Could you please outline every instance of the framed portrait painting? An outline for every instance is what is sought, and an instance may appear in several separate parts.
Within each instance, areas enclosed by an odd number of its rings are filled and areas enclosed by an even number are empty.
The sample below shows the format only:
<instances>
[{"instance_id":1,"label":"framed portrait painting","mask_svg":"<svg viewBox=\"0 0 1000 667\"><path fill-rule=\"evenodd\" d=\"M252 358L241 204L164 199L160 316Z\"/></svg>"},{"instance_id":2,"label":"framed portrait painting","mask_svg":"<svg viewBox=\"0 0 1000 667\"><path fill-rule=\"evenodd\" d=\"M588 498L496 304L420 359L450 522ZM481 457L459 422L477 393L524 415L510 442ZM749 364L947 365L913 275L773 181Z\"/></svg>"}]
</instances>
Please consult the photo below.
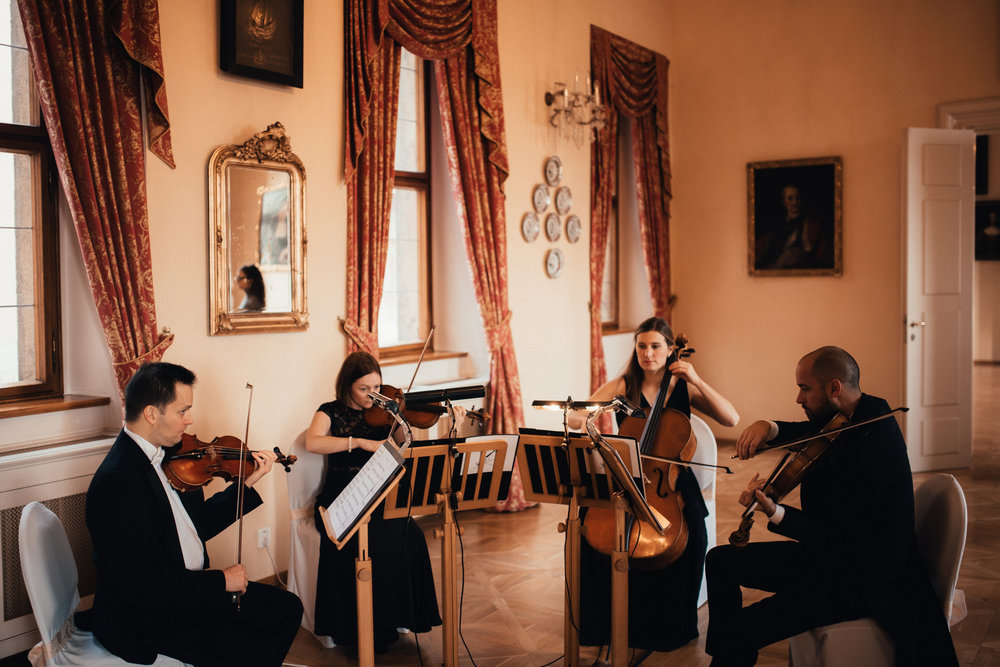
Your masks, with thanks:
<instances>
[{"instance_id":1,"label":"framed portrait painting","mask_svg":"<svg viewBox=\"0 0 1000 667\"><path fill-rule=\"evenodd\" d=\"M230 73L300 88L303 87L303 0L220 0L220 69Z\"/></svg>"},{"instance_id":2,"label":"framed portrait painting","mask_svg":"<svg viewBox=\"0 0 1000 667\"><path fill-rule=\"evenodd\" d=\"M975 211L975 260L984 261L1000 261L1000 201L977 201Z\"/></svg>"},{"instance_id":3,"label":"framed portrait painting","mask_svg":"<svg viewBox=\"0 0 1000 667\"><path fill-rule=\"evenodd\" d=\"M748 270L752 276L842 276L842 157L834 157L756 162L747 164L748 190Z\"/></svg>"}]
</instances>

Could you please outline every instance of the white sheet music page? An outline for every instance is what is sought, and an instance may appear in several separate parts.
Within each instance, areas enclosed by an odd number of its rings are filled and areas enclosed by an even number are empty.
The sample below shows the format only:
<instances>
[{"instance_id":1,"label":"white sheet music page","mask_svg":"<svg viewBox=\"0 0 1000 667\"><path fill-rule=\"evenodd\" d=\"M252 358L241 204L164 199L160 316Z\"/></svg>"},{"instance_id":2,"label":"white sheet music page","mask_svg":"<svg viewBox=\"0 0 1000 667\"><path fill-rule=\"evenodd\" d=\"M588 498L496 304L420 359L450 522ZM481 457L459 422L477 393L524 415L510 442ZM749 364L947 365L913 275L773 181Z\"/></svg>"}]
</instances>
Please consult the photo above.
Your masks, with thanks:
<instances>
[{"instance_id":1,"label":"white sheet music page","mask_svg":"<svg viewBox=\"0 0 1000 667\"><path fill-rule=\"evenodd\" d=\"M328 530L340 540L353 526L359 517L399 468L401 460L399 456L388 443L383 443L345 488L328 507L325 515Z\"/></svg>"}]
</instances>

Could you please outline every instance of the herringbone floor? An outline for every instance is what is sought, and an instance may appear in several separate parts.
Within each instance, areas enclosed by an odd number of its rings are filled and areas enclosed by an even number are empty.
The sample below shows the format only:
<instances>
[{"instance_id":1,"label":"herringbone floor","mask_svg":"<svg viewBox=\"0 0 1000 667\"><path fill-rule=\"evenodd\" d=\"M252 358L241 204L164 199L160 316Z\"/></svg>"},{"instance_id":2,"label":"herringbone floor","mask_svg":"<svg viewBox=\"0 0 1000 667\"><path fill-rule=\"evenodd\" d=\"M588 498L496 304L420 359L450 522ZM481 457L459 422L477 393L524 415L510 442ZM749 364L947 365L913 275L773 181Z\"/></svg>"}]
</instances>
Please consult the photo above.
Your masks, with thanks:
<instances>
[{"instance_id":1,"label":"herringbone floor","mask_svg":"<svg viewBox=\"0 0 1000 667\"><path fill-rule=\"evenodd\" d=\"M477 511L461 513L458 518L464 530L464 590L461 630L468 652L459 642L460 665L517 666L563 664L563 539L556 526L565 518L565 506L543 506L520 513L499 515ZM969 616L953 628L953 637L961 665L1000 665L1000 475L1000 366L974 366L975 399L973 461L971 468L951 471L964 488L969 508L968 537L958 587L965 591ZM378 665L442 664L442 631L438 628L421 636L406 635L384 655L375 656ZM763 465L737 462L732 476L719 476L717 494L719 541L724 542L738 522L737 494ZM355 664L357 660L341 648L323 649L308 632L301 630L285 664L309 666ZM654 653L642 662L643 666L708 665L710 660L704 652L704 632L707 625L707 605L699 610L701 638L671 653ZM784 665L787 661L787 645L783 642L763 650L758 665ZM432 537L436 519L422 519L434 566L439 563L440 544ZM581 648L581 665L592 665L598 657L597 648ZM732 444L720 444L719 462L732 454ZM753 539L766 539L767 530L755 530ZM915 475L915 485L930 476L931 472ZM435 569L436 584L440 587L440 573Z\"/></svg>"}]
</instances>

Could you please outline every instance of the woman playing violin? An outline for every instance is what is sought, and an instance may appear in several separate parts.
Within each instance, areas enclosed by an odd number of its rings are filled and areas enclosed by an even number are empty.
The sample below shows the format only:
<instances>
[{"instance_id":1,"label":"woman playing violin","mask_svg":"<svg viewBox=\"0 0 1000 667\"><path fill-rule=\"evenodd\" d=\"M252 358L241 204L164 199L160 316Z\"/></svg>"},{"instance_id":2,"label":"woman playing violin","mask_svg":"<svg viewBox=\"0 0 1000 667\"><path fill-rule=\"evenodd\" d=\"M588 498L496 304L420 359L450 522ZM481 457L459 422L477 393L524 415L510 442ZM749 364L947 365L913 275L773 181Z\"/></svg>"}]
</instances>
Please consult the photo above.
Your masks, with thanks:
<instances>
[{"instance_id":1,"label":"woman playing violin","mask_svg":"<svg viewBox=\"0 0 1000 667\"><path fill-rule=\"evenodd\" d=\"M381 507L373 513L369 526L369 552L373 565L374 645L378 653L398 638L397 628L407 628L415 632L426 632L441 623L436 600L432 571L424 534L412 519L383 519ZM306 433L306 449L327 455L327 472L322 489L316 500L316 507L329 506L390 434L390 426L371 426L364 420L364 410L374 405L368 393L381 391L380 365L372 355L359 351L350 354L343 363L335 383L336 399L319 406ZM355 587L355 559L357 555L356 535L341 551L330 540L322 539L318 572L315 617L315 634L331 636L337 645L357 645L357 629ZM317 510L315 520L321 535L326 533Z\"/></svg>"},{"instance_id":2,"label":"woman playing violin","mask_svg":"<svg viewBox=\"0 0 1000 667\"><path fill-rule=\"evenodd\" d=\"M684 500L684 518L688 528L688 544L678 559L662 568L653 570L629 569L629 647L667 652L697 637L697 599L700 591L707 540L705 521L707 510L696 478L689 468L682 468L676 484ZM734 426L740 418L732 403L702 379L690 362L680 359L667 365L674 343L674 335L669 325L662 318L652 317L641 323L634 334L634 351L622 375L608 382L597 390L589 400L606 401L623 394L648 413L666 373L678 380L665 405L690 414L690 407L694 407L724 426ZM610 643L610 567L607 558L593 549L583 540L581 547L581 616L580 643L584 645L602 645ZM570 416L570 426L578 428L585 422L585 416L579 413Z\"/></svg>"}]
</instances>

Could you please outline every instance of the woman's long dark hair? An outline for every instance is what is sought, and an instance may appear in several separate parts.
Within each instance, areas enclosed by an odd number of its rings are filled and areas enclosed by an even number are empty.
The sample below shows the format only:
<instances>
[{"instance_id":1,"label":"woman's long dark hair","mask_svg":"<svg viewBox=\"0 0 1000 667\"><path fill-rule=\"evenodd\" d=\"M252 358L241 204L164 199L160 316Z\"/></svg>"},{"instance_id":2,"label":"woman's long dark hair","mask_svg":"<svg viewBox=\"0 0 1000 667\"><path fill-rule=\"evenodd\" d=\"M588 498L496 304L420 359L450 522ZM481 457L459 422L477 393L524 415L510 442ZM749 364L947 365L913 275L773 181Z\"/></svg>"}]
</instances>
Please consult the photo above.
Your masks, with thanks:
<instances>
[{"instance_id":1,"label":"woman's long dark hair","mask_svg":"<svg viewBox=\"0 0 1000 667\"><path fill-rule=\"evenodd\" d=\"M266 304L264 283L262 275L260 271L256 265L251 264L242 266L240 270L248 278L249 285L246 289L247 295L255 300L255 310L263 310Z\"/></svg>"},{"instance_id":2,"label":"woman's long dark hair","mask_svg":"<svg viewBox=\"0 0 1000 667\"><path fill-rule=\"evenodd\" d=\"M336 398L346 404L353 383L358 379L372 372L378 373L381 379L381 370L378 362L369 352L355 351L348 355L344 361L338 374L335 386Z\"/></svg>"},{"instance_id":3,"label":"woman's long dark hair","mask_svg":"<svg viewBox=\"0 0 1000 667\"><path fill-rule=\"evenodd\" d=\"M674 335L672 329L664 319L657 317L650 317L638 325L633 337L633 349L632 354L622 374L626 388L626 397L637 404L641 404L642 396L641 392L644 373L638 361L635 343L639 334L654 331L663 335L667 345L672 345L674 341Z\"/></svg>"}]
</instances>

